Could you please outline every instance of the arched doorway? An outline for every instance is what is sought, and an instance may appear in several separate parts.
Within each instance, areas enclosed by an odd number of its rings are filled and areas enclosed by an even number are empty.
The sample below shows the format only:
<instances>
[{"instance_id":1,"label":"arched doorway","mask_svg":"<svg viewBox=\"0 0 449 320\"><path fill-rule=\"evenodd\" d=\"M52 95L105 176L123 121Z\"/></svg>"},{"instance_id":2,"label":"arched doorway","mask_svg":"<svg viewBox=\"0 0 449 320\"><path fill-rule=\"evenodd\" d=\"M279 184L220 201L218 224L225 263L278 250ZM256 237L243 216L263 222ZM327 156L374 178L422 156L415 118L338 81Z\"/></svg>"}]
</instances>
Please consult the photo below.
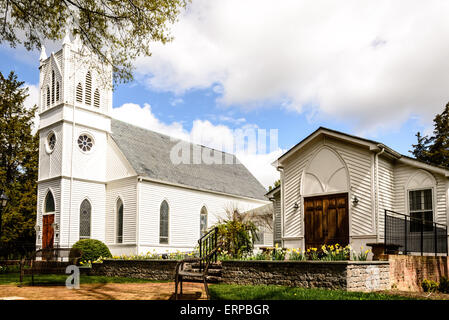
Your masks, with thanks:
<instances>
[{"instance_id":1,"label":"arched doorway","mask_svg":"<svg viewBox=\"0 0 449 320\"><path fill-rule=\"evenodd\" d=\"M42 249L53 248L54 238L54 230L53 226L55 222L55 203L54 199L53 194L49 189L45 197L43 217L42 234Z\"/></svg>"},{"instance_id":2,"label":"arched doorway","mask_svg":"<svg viewBox=\"0 0 449 320\"><path fill-rule=\"evenodd\" d=\"M348 204L349 176L345 163L335 151L327 147L322 147L310 161L303 177L304 219L304 230L305 248L320 248L323 244L332 245L338 244L342 246L349 244L349 208Z\"/></svg>"}]
</instances>

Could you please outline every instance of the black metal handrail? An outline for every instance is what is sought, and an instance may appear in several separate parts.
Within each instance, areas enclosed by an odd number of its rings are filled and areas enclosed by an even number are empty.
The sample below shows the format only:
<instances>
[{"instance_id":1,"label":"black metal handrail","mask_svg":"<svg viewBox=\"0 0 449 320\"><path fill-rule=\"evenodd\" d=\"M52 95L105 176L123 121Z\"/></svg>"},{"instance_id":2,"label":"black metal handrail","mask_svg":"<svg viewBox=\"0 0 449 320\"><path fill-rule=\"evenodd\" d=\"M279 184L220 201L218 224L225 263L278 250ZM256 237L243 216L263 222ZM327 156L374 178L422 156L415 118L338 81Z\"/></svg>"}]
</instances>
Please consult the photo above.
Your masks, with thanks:
<instances>
[{"instance_id":1,"label":"black metal handrail","mask_svg":"<svg viewBox=\"0 0 449 320\"><path fill-rule=\"evenodd\" d=\"M208 232L204 235L198 240L199 250L200 265L199 267L201 272L203 270L206 262L206 260L217 262L217 250L218 231L218 227L215 227Z\"/></svg>"},{"instance_id":2,"label":"black metal handrail","mask_svg":"<svg viewBox=\"0 0 449 320\"><path fill-rule=\"evenodd\" d=\"M448 242L447 225L442 224L417 218L401 213L386 209L384 211L384 239L385 253L389 253L392 247L404 254L415 253L434 253L436 257L439 253L448 255Z\"/></svg>"}]
</instances>

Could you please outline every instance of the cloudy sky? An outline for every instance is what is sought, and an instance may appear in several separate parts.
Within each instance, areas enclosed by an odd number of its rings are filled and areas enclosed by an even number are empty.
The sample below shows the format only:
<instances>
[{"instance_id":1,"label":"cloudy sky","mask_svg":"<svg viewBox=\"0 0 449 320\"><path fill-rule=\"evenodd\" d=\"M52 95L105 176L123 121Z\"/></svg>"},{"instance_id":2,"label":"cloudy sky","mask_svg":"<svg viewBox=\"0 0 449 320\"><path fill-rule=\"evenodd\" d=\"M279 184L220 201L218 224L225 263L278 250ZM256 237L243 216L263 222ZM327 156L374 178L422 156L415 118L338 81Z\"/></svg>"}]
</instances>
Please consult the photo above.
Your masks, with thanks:
<instances>
[{"instance_id":1,"label":"cloudy sky","mask_svg":"<svg viewBox=\"0 0 449 320\"><path fill-rule=\"evenodd\" d=\"M154 44L152 57L139 59L135 62L136 69L135 82L118 87L114 94L114 117L157 131L183 138L199 131L208 146L217 146L217 140L232 136L232 130L245 128L278 129L279 148L265 153L252 152L239 154L239 158L266 187L277 178L277 172L269 165L272 161L317 128L323 126L380 141L404 154L409 152L417 131L431 132L433 116L442 111L449 98L449 20L447 16L449 1L364 1L234 0L194 0L171 31L176 40L167 45ZM38 52L27 52L22 48L12 49L2 46L0 50L0 70L3 74L13 70L32 88L28 104L38 99Z\"/></svg>"}]
</instances>

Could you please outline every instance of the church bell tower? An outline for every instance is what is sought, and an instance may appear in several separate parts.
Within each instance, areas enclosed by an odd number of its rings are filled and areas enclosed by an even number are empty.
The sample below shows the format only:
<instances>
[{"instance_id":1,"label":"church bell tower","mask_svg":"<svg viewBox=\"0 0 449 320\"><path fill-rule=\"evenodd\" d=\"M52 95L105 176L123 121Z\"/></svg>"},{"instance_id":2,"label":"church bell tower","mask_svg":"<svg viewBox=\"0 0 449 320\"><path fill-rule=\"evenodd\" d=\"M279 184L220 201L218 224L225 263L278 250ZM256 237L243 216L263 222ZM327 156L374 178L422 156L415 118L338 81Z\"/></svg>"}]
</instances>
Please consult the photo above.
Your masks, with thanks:
<instances>
[{"instance_id":1,"label":"church bell tower","mask_svg":"<svg viewBox=\"0 0 449 320\"><path fill-rule=\"evenodd\" d=\"M111 129L110 113L112 108L112 67L104 64L84 46L78 38L72 41L67 34L60 50L48 56L43 46L40 57L39 104L39 164L36 239L37 247L71 247L77 240L85 238L94 238L104 241L105 235L106 163L107 145Z\"/></svg>"}]
</instances>

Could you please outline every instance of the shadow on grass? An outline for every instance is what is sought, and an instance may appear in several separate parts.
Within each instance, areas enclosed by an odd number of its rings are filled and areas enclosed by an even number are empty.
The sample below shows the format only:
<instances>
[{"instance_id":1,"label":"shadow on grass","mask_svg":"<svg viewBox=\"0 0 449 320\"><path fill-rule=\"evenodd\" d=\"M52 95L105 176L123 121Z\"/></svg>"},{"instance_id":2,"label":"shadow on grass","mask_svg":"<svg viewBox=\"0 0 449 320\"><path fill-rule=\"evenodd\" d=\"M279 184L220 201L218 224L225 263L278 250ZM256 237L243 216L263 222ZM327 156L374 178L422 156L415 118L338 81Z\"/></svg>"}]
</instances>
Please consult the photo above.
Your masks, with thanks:
<instances>
[{"instance_id":1,"label":"shadow on grass","mask_svg":"<svg viewBox=\"0 0 449 320\"><path fill-rule=\"evenodd\" d=\"M143 279L131 278L117 277L97 276L93 276L81 275L80 280L80 284L96 284L119 283L153 283L170 282L168 281L160 281ZM50 274L48 275L45 274L41 275L34 275L34 282L35 286L64 286L68 275L64 274ZM20 281L20 277L19 273L7 273L5 274L0 274L0 285L17 285L26 286L32 284L31 279L31 275L25 275L21 284Z\"/></svg>"}]
</instances>

